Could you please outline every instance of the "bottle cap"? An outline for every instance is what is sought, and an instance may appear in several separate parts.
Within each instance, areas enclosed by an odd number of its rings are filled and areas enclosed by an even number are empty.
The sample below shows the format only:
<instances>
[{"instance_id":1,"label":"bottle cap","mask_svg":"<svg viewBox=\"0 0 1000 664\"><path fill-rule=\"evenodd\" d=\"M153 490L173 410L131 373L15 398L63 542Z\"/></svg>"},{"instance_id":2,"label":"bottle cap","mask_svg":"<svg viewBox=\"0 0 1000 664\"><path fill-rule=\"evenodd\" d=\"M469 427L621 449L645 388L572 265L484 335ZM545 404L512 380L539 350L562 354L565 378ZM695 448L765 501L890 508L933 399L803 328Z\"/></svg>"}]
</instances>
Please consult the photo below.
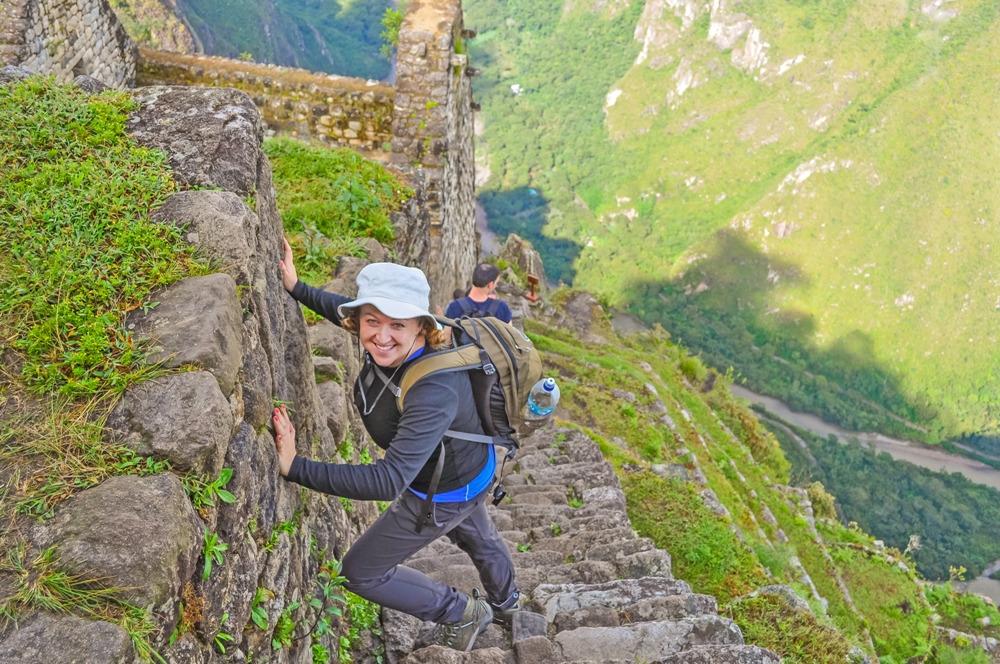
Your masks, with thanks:
<instances>
[{"instance_id":1,"label":"bottle cap","mask_svg":"<svg viewBox=\"0 0 1000 664\"><path fill-rule=\"evenodd\" d=\"M543 383L543 387L546 391L550 392L554 390L556 386L555 379L550 377L545 379Z\"/></svg>"}]
</instances>

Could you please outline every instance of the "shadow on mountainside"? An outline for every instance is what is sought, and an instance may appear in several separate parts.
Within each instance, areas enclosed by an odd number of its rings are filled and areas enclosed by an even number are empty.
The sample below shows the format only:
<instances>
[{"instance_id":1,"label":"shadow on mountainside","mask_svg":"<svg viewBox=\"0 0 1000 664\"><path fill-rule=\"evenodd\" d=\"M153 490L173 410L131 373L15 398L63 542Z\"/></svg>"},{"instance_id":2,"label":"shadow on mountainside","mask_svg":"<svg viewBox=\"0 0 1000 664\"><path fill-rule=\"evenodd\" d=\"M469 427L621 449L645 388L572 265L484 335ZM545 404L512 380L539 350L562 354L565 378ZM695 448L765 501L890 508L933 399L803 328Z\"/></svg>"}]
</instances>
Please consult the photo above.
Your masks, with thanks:
<instances>
[{"instance_id":1,"label":"shadow on mountainside","mask_svg":"<svg viewBox=\"0 0 1000 664\"><path fill-rule=\"evenodd\" d=\"M490 229L502 238L513 232L531 242L544 258L546 274L549 280L571 284L576 274L573 265L581 250L580 245L568 240L551 238L542 234L542 230L549 221L550 202L540 189L521 187L512 190L483 192L477 197L486 211Z\"/></svg>"},{"instance_id":2,"label":"shadow on mountainside","mask_svg":"<svg viewBox=\"0 0 1000 664\"><path fill-rule=\"evenodd\" d=\"M786 283L809 287L809 281L799 266L771 258L736 232L725 230L716 234L706 256L671 281L651 281L632 284L625 295L635 313L648 322L659 322L693 351L702 353L708 361L718 367L733 366L747 378L750 387L785 400L792 409L817 413L828 421L856 431L876 430L906 437L927 440L927 431L910 428L900 420L932 424L930 435L938 438L941 430L936 411L927 404L915 404L903 395L898 376L878 361L871 338L858 329L821 348L815 341L816 321L814 313L780 307L780 296Z\"/></svg>"}]
</instances>

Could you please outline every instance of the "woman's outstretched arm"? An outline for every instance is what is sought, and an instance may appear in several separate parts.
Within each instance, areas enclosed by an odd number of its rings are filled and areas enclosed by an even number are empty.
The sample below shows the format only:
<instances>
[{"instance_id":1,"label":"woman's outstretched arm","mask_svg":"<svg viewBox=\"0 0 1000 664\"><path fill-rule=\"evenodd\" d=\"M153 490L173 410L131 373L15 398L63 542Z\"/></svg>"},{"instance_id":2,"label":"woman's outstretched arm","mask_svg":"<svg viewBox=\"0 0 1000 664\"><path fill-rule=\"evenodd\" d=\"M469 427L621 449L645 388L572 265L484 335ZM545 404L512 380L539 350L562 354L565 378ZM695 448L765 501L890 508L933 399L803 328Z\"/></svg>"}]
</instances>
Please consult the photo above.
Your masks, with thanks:
<instances>
[{"instance_id":1,"label":"woman's outstretched arm","mask_svg":"<svg viewBox=\"0 0 1000 664\"><path fill-rule=\"evenodd\" d=\"M289 480L316 491L358 500L392 500L410 485L438 447L448 427L454 420L459 399L453 385L455 374L442 374L421 379L435 385L419 384L407 395L407 409L400 421L399 429L384 457L369 465L338 464L313 461L296 455L294 439L295 432L284 408L276 410L275 423L280 472ZM415 394L419 397L411 403L411 399Z\"/></svg>"},{"instance_id":2,"label":"woman's outstretched arm","mask_svg":"<svg viewBox=\"0 0 1000 664\"><path fill-rule=\"evenodd\" d=\"M350 298L337 295L310 286L298 280L297 273L294 265L292 250L286 238L284 244L284 256L280 263L283 286L292 296L296 300L335 324L340 325L341 319L337 310L339 305L350 301Z\"/></svg>"}]
</instances>

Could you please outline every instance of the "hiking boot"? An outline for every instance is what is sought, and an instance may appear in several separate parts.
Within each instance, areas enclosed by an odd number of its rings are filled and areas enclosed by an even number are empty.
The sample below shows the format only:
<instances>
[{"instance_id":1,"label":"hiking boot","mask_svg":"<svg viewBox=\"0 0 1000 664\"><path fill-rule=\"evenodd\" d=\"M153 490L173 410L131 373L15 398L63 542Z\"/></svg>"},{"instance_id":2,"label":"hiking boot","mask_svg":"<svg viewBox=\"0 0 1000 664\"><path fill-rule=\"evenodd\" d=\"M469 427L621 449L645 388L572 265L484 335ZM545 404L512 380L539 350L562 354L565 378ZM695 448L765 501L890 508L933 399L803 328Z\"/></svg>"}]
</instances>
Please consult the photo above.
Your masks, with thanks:
<instances>
[{"instance_id":1,"label":"hiking boot","mask_svg":"<svg viewBox=\"0 0 1000 664\"><path fill-rule=\"evenodd\" d=\"M478 635L488 627L493 620L493 612L490 606L485 600L481 599L478 590L473 590L473 594L469 599L460 621L442 625L438 644L464 652L470 652Z\"/></svg>"},{"instance_id":2,"label":"hiking boot","mask_svg":"<svg viewBox=\"0 0 1000 664\"><path fill-rule=\"evenodd\" d=\"M493 623L499 625L508 631L512 630L512 624L514 615L521 610L519 598L519 593L515 591L513 598L513 603L506 609L499 605L490 603L493 614Z\"/></svg>"}]
</instances>

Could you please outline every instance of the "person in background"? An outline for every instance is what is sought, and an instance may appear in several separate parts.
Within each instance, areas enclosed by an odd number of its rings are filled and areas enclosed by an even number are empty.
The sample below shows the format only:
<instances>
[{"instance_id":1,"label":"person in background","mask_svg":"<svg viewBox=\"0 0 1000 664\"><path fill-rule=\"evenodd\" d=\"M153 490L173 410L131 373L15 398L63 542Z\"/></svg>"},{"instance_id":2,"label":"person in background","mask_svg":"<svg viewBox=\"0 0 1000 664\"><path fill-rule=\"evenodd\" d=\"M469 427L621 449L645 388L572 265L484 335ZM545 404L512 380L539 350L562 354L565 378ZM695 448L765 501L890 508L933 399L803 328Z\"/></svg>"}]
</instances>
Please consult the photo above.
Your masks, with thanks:
<instances>
[{"instance_id":1,"label":"person in background","mask_svg":"<svg viewBox=\"0 0 1000 664\"><path fill-rule=\"evenodd\" d=\"M472 279L472 286L466 297L456 298L449 305L445 313L445 317L455 319L462 317L494 317L506 323L510 323L512 319L512 313L507 303L496 297L495 291L499 280L500 270L497 266L490 263L481 263L475 268Z\"/></svg>"}]
</instances>

